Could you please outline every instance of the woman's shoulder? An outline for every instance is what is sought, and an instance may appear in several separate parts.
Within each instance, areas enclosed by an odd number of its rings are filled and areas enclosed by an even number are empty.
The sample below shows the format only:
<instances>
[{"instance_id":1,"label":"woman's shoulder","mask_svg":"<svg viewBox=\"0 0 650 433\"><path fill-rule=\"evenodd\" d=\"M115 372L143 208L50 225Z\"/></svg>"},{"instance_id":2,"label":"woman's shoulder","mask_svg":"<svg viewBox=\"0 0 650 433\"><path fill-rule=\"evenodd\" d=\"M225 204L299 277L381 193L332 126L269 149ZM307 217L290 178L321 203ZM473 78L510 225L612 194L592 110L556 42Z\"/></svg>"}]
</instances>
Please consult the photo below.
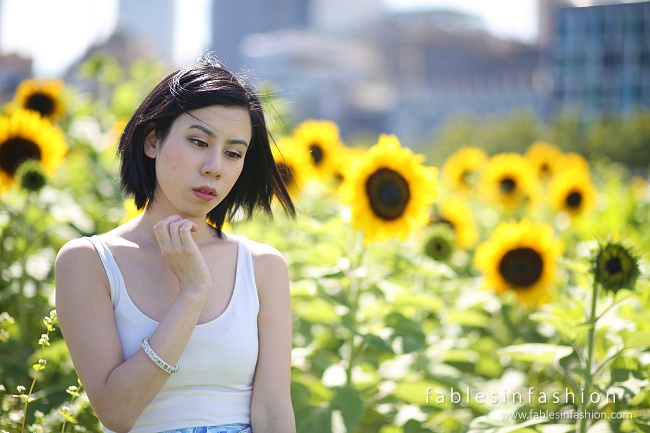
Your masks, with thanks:
<instances>
[{"instance_id":1,"label":"woman's shoulder","mask_svg":"<svg viewBox=\"0 0 650 433\"><path fill-rule=\"evenodd\" d=\"M93 244L86 238L82 237L68 241L58 252L55 263L55 279L57 283L57 292L59 296L64 287L70 287L65 291L71 294L86 290L85 288L89 279L94 279L98 278L107 283L106 274L98 254Z\"/></svg>"},{"instance_id":2,"label":"woman's shoulder","mask_svg":"<svg viewBox=\"0 0 650 433\"><path fill-rule=\"evenodd\" d=\"M78 260L85 260L92 256L96 256L95 248L91 242L85 237L73 239L65 243L60 249L57 255L57 264L64 263L69 261L74 262Z\"/></svg>"},{"instance_id":3,"label":"woman's shoulder","mask_svg":"<svg viewBox=\"0 0 650 433\"><path fill-rule=\"evenodd\" d=\"M265 244L240 236L239 241L244 241L251 254L256 265L256 268L258 263L263 266L266 265L284 265L286 268L286 261L281 253L275 248L269 245Z\"/></svg>"},{"instance_id":4,"label":"woman's shoulder","mask_svg":"<svg viewBox=\"0 0 650 433\"><path fill-rule=\"evenodd\" d=\"M114 246L119 246L128 243L123 231L120 226L108 232L94 236L86 236L70 240L61 247L57 255L56 265L63 266L69 263L76 267L88 267L92 271L102 268L100 254L97 249L101 250L102 246L97 246L98 242L93 240L93 238L98 239L100 244L109 248L109 253Z\"/></svg>"},{"instance_id":5,"label":"woman's shoulder","mask_svg":"<svg viewBox=\"0 0 650 433\"><path fill-rule=\"evenodd\" d=\"M254 241L244 237L238 237L240 242L245 242L246 246L250 252L252 257L255 278L258 289L262 289L262 292L269 290L273 291L274 289L270 287L266 290L266 286L270 286L270 282L286 281L288 284L288 268L287 263L283 255L275 248L269 245Z\"/></svg>"}]
</instances>

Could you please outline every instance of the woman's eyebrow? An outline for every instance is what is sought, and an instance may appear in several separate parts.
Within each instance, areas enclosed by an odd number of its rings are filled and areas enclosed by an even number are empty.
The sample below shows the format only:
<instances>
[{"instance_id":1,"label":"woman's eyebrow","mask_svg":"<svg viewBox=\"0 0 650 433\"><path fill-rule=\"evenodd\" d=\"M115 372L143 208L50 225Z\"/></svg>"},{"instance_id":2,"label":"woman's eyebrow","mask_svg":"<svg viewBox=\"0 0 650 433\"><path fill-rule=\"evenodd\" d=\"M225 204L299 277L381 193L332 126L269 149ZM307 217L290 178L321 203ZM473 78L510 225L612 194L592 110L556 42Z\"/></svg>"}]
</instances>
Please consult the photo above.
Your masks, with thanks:
<instances>
[{"instance_id":1,"label":"woman's eyebrow","mask_svg":"<svg viewBox=\"0 0 650 433\"><path fill-rule=\"evenodd\" d=\"M209 137L214 138L216 137L215 133L209 129L199 124L194 124L190 126L189 125L188 129L198 129L202 131L208 135Z\"/></svg>"},{"instance_id":2,"label":"woman's eyebrow","mask_svg":"<svg viewBox=\"0 0 650 433\"><path fill-rule=\"evenodd\" d=\"M233 144L242 144L248 147L249 145L245 140L235 139L231 139L233 140L229 140L228 143Z\"/></svg>"},{"instance_id":3,"label":"woman's eyebrow","mask_svg":"<svg viewBox=\"0 0 650 433\"><path fill-rule=\"evenodd\" d=\"M216 138L216 134L212 131L204 126L199 124L194 124L190 126L189 125L188 129L198 129L202 131L212 138ZM249 143L244 140L236 139L232 139L228 141L231 144L242 144L248 147Z\"/></svg>"}]
</instances>

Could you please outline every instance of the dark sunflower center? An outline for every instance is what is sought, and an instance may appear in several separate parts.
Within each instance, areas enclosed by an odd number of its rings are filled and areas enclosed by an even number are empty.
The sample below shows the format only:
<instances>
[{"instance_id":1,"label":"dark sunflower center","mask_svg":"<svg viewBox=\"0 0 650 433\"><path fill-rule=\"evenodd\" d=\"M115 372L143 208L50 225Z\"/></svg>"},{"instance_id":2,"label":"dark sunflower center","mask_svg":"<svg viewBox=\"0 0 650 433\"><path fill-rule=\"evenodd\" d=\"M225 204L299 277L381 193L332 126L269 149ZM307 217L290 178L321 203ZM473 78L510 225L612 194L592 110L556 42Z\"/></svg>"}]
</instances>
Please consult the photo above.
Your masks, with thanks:
<instances>
[{"instance_id":1,"label":"dark sunflower center","mask_svg":"<svg viewBox=\"0 0 650 433\"><path fill-rule=\"evenodd\" d=\"M410 191L408 182L398 173L390 169L382 168L373 173L366 182L366 191L369 201L372 210L377 217L388 221L397 219L402 215L410 199Z\"/></svg>"},{"instance_id":2,"label":"dark sunflower center","mask_svg":"<svg viewBox=\"0 0 650 433\"><path fill-rule=\"evenodd\" d=\"M610 275L616 274L622 272L623 268L620 259L617 257L615 257L610 259L605 263L605 267L607 271Z\"/></svg>"},{"instance_id":3,"label":"dark sunflower center","mask_svg":"<svg viewBox=\"0 0 650 433\"><path fill-rule=\"evenodd\" d=\"M38 145L31 141L20 137L13 137L0 144L0 169L12 177L16 172L21 163L29 159L40 160L41 155L41 151Z\"/></svg>"},{"instance_id":4,"label":"dark sunflower center","mask_svg":"<svg viewBox=\"0 0 650 433\"><path fill-rule=\"evenodd\" d=\"M548 173L550 170L549 164L545 162L541 164L540 169L542 173Z\"/></svg>"},{"instance_id":5,"label":"dark sunflower center","mask_svg":"<svg viewBox=\"0 0 650 433\"><path fill-rule=\"evenodd\" d=\"M310 153L313 163L316 165L320 164L320 163L323 159L323 151L321 146L317 144L312 144L310 147Z\"/></svg>"},{"instance_id":6,"label":"dark sunflower center","mask_svg":"<svg viewBox=\"0 0 650 433\"><path fill-rule=\"evenodd\" d=\"M531 248L524 247L510 250L504 255L499 264L499 271L502 277L509 283L513 285L525 288L531 286L539 280L542 274L543 268L543 260L541 256L538 252Z\"/></svg>"},{"instance_id":7,"label":"dark sunflower center","mask_svg":"<svg viewBox=\"0 0 650 433\"><path fill-rule=\"evenodd\" d=\"M54 101L51 96L40 92L36 92L27 99L25 104L26 108L39 112L42 116L48 116L52 114L54 110Z\"/></svg>"},{"instance_id":8,"label":"dark sunflower center","mask_svg":"<svg viewBox=\"0 0 650 433\"><path fill-rule=\"evenodd\" d=\"M577 192L574 191L567 196L566 202L569 207L575 208L579 207L582 200L582 196L581 193Z\"/></svg>"},{"instance_id":9,"label":"dark sunflower center","mask_svg":"<svg viewBox=\"0 0 650 433\"><path fill-rule=\"evenodd\" d=\"M500 188L502 192L507 194L513 192L516 186L516 185L515 181L511 178L505 178L500 181Z\"/></svg>"},{"instance_id":10,"label":"dark sunflower center","mask_svg":"<svg viewBox=\"0 0 650 433\"><path fill-rule=\"evenodd\" d=\"M277 167L280 174L280 176L282 180L285 185L291 185L294 181L294 176L291 168L289 165L282 163L277 163Z\"/></svg>"},{"instance_id":11,"label":"dark sunflower center","mask_svg":"<svg viewBox=\"0 0 650 433\"><path fill-rule=\"evenodd\" d=\"M463 170L463 171L460 176L460 182L464 184L468 185L471 183L470 181L472 174L472 172L468 170Z\"/></svg>"}]
</instances>

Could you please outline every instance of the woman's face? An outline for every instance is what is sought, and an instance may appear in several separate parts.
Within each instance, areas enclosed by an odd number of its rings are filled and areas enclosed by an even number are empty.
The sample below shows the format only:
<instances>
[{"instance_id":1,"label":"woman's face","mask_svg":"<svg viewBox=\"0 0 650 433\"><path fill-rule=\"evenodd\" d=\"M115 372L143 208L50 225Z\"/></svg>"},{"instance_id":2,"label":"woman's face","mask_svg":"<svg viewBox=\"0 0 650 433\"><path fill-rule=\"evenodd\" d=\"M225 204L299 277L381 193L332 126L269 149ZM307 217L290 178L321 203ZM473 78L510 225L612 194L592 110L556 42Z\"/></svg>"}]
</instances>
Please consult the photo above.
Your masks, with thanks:
<instances>
[{"instance_id":1,"label":"woman's face","mask_svg":"<svg viewBox=\"0 0 650 433\"><path fill-rule=\"evenodd\" d=\"M157 183L154 195L156 205L165 207L168 214L177 213L185 218L205 218L206 214L218 205L230 191L243 170L244 158L252 137L252 127L248 111L244 108L215 105L195 110L182 114L174 121L166 138L161 142L152 132L145 141L145 153L148 157L156 159L155 164Z\"/></svg>"}]
</instances>

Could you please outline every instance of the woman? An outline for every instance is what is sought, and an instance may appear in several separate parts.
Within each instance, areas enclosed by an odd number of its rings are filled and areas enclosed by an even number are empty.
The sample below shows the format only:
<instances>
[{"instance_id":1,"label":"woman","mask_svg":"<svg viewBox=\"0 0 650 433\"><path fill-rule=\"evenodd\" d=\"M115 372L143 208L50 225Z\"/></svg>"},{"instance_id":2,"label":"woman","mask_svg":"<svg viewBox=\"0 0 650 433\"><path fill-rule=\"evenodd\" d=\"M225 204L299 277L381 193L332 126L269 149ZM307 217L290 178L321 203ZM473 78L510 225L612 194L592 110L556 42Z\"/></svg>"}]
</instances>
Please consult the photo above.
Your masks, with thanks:
<instances>
[{"instance_id":1,"label":"woman","mask_svg":"<svg viewBox=\"0 0 650 433\"><path fill-rule=\"evenodd\" d=\"M144 100L127 125L119 143L121 186L125 193L132 194L143 214L107 233L68 242L58 254L56 264L56 306L60 325L75 367L93 407L105 430L116 432L251 432L296 432L290 396L291 311L287 265L276 249L221 232L224 221L239 209L249 216L257 209L270 214L272 200L278 200L291 216L295 211L273 159L260 99L250 88L208 56L197 63L165 77Z\"/></svg>"}]
</instances>

